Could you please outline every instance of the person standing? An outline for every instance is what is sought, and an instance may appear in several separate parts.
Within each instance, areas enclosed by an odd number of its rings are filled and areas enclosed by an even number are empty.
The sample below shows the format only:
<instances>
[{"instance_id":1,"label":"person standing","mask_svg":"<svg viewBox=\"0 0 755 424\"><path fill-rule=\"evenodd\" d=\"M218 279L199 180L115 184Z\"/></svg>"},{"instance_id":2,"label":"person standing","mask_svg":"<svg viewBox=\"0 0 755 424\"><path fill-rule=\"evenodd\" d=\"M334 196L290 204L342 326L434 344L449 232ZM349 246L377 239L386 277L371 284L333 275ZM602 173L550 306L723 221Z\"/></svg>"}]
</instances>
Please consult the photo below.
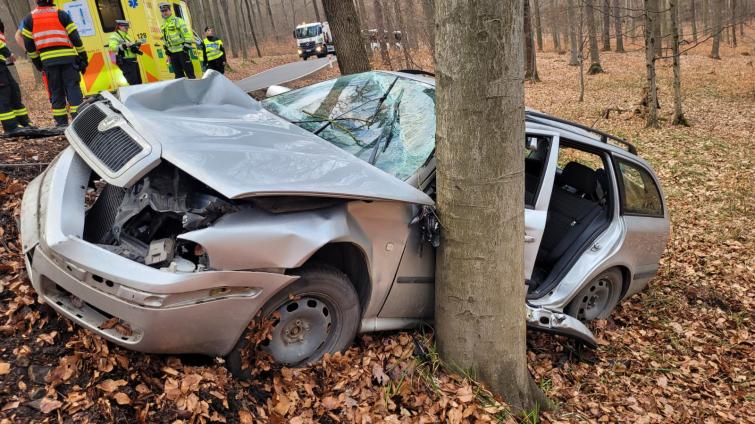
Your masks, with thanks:
<instances>
[{"instance_id":1,"label":"person standing","mask_svg":"<svg viewBox=\"0 0 755 424\"><path fill-rule=\"evenodd\" d=\"M205 69L212 69L224 75L225 69L226 55L223 45L223 41L215 35L214 28L208 25L205 29L205 37L202 46Z\"/></svg>"},{"instance_id":2,"label":"person standing","mask_svg":"<svg viewBox=\"0 0 755 424\"><path fill-rule=\"evenodd\" d=\"M16 57L10 51L6 44L6 38L4 34L4 23L0 20L0 122L6 135L12 135L21 131L21 127L31 127L27 109L22 102L20 89L18 84L13 77L8 67L13 65Z\"/></svg>"},{"instance_id":3,"label":"person standing","mask_svg":"<svg viewBox=\"0 0 755 424\"><path fill-rule=\"evenodd\" d=\"M109 40L109 49L116 54L116 64L121 70L129 85L137 85L142 83L142 81L137 56L144 53L139 49L141 42L136 42L128 35L129 23L127 20L115 20L116 27Z\"/></svg>"},{"instance_id":4,"label":"person standing","mask_svg":"<svg viewBox=\"0 0 755 424\"><path fill-rule=\"evenodd\" d=\"M194 43L192 34L184 20L172 14L172 7L170 3L160 3L159 8L164 21L161 25L161 29L164 45L176 78L187 77L193 79L195 76L193 65L191 61L190 54Z\"/></svg>"},{"instance_id":5,"label":"person standing","mask_svg":"<svg viewBox=\"0 0 755 424\"><path fill-rule=\"evenodd\" d=\"M46 74L52 109L53 117L58 127L64 127L68 125L68 113L74 118L83 99L83 95L80 86L80 73L84 73L88 64L88 59L83 44L76 27L68 13L55 7L52 0L37 0L37 7L28 15L24 19L22 25L22 34L24 38L24 46L35 67Z\"/></svg>"}]
</instances>

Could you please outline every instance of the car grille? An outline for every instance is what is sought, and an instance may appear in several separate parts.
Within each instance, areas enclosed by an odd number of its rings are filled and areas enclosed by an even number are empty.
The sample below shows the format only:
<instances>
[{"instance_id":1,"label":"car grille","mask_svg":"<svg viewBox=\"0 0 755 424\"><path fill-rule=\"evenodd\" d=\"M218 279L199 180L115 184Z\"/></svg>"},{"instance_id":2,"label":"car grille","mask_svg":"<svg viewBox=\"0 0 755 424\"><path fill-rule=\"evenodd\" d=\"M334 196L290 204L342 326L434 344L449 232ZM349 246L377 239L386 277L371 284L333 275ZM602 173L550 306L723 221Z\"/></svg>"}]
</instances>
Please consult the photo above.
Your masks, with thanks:
<instances>
[{"instance_id":1,"label":"car grille","mask_svg":"<svg viewBox=\"0 0 755 424\"><path fill-rule=\"evenodd\" d=\"M132 159L142 152L143 148L120 127L115 127L102 132L98 131L98 124L108 115L97 106L93 105L84 110L78 118L73 123L75 133L98 160L104 164L110 171L117 172Z\"/></svg>"},{"instance_id":2,"label":"car grille","mask_svg":"<svg viewBox=\"0 0 755 424\"><path fill-rule=\"evenodd\" d=\"M315 42L311 41L301 44L301 46L302 48L307 49L314 48L315 46Z\"/></svg>"},{"instance_id":3,"label":"car grille","mask_svg":"<svg viewBox=\"0 0 755 424\"><path fill-rule=\"evenodd\" d=\"M84 228L84 240L93 243L108 243L112 241L111 229L115 221L118 209L126 193L126 189L112 185L107 184L102 190L92 207L87 211Z\"/></svg>"}]
</instances>

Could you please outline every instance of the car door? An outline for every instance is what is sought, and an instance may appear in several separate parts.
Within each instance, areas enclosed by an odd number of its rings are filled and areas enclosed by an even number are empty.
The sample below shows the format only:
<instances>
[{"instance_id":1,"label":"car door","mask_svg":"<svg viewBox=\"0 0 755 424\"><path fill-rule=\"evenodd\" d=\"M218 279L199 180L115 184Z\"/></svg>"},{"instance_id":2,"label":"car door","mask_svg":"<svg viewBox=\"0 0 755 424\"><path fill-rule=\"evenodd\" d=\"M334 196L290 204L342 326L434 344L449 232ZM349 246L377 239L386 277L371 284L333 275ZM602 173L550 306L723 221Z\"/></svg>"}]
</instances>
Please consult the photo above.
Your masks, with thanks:
<instances>
[{"instance_id":1,"label":"car door","mask_svg":"<svg viewBox=\"0 0 755 424\"><path fill-rule=\"evenodd\" d=\"M525 164L525 217L524 252L525 280L529 280L532 275L539 248L545 228L549 204L555 177L559 143L559 134L551 131L528 129L526 133ZM545 152L540 150L546 148Z\"/></svg>"}]
</instances>

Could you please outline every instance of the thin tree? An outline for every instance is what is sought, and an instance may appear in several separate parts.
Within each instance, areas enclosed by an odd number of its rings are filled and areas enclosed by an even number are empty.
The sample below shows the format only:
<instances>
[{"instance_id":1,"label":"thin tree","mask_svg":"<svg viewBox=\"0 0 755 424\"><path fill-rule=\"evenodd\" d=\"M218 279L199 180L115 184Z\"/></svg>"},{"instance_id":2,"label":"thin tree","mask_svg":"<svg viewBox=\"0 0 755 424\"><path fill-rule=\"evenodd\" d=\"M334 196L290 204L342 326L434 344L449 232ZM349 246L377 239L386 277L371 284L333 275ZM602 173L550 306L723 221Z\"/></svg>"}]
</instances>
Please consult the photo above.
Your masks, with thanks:
<instances>
[{"instance_id":1,"label":"thin tree","mask_svg":"<svg viewBox=\"0 0 755 424\"><path fill-rule=\"evenodd\" d=\"M382 0L373 0L374 12L375 18L377 22L377 43L378 41L381 55L381 59L383 66L387 65L392 70L392 66L390 58L388 41L386 38L386 28L383 10Z\"/></svg>"},{"instance_id":2,"label":"thin tree","mask_svg":"<svg viewBox=\"0 0 755 424\"><path fill-rule=\"evenodd\" d=\"M695 0L691 0L690 3L690 12L691 28L693 40L695 44L698 42L698 34L696 20L697 22Z\"/></svg>"},{"instance_id":3,"label":"thin tree","mask_svg":"<svg viewBox=\"0 0 755 424\"><path fill-rule=\"evenodd\" d=\"M312 5L314 9L316 22L322 22L318 6L317 5L317 1L315 0L311 0Z\"/></svg>"},{"instance_id":4,"label":"thin tree","mask_svg":"<svg viewBox=\"0 0 755 424\"><path fill-rule=\"evenodd\" d=\"M540 81L537 69L535 45L532 27L532 18L529 0L524 0L523 15L524 37L525 79L535 82Z\"/></svg>"},{"instance_id":5,"label":"thin tree","mask_svg":"<svg viewBox=\"0 0 755 424\"><path fill-rule=\"evenodd\" d=\"M579 51L580 47L577 41L577 36L575 12L575 5L574 0L567 0L567 23L569 34L570 58L569 65L573 66L577 66L580 64L579 57Z\"/></svg>"},{"instance_id":6,"label":"thin tree","mask_svg":"<svg viewBox=\"0 0 755 424\"><path fill-rule=\"evenodd\" d=\"M526 363L525 290L523 282L523 238L524 228L522 198L524 189L523 144L524 136L523 37L523 3L519 1L484 0L464 1L465 7L460 7L460 0L437 0L435 21L437 29L436 85L437 205L442 228L440 249L437 254L435 323L438 351L445 362L464 370L471 370L495 392L501 395L515 409L528 410L545 399L530 377Z\"/></svg>"},{"instance_id":7,"label":"thin tree","mask_svg":"<svg viewBox=\"0 0 755 424\"><path fill-rule=\"evenodd\" d=\"M423 11L424 16L426 24L425 26L425 30L432 55L435 57L435 32L434 28L435 28L433 20L434 20L435 8L435 0L421 0Z\"/></svg>"},{"instance_id":8,"label":"thin tree","mask_svg":"<svg viewBox=\"0 0 755 424\"><path fill-rule=\"evenodd\" d=\"M590 75L602 73L603 71L600 61L596 32L595 15L593 0L584 0L585 6L585 11L588 30L590 53L590 59L591 63L587 73Z\"/></svg>"},{"instance_id":9,"label":"thin tree","mask_svg":"<svg viewBox=\"0 0 755 424\"><path fill-rule=\"evenodd\" d=\"M266 7L268 16L272 30L275 35L276 40L280 42L280 35L277 30L276 28L275 21L273 16L272 9L270 2L270 0L266 0Z\"/></svg>"},{"instance_id":10,"label":"thin tree","mask_svg":"<svg viewBox=\"0 0 755 424\"><path fill-rule=\"evenodd\" d=\"M737 34L736 36L737 28L737 0L731 0L731 24L732 46L737 48Z\"/></svg>"},{"instance_id":11,"label":"thin tree","mask_svg":"<svg viewBox=\"0 0 755 424\"><path fill-rule=\"evenodd\" d=\"M412 67L411 62L410 47L410 43L408 39L404 18L401 7L401 0L395 0L394 4L396 16L398 21L398 28L401 33L401 46L404 56L405 63L407 69Z\"/></svg>"},{"instance_id":12,"label":"thin tree","mask_svg":"<svg viewBox=\"0 0 755 424\"><path fill-rule=\"evenodd\" d=\"M703 34L708 36L711 32L711 24L710 15L709 0L702 0L701 9L702 20Z\"/></svg>"},{"instance_id":13,"label":"thin tree","mask_svg":"<svg viewBox=\"0 0 755 424\"><path fill-rule=\"evenodd\" d=\"M342 75L370 71L370 66L365 49L363 47L360 34L360 26L355 7L353 2L349 1L331 0L323 0L322 3L326 19L329 23L334 40L334 45L338 55L338 62L340 71Z\"/></svg>"},{"instance_id":14,"label":"thin tree","mask_svg":"<svg viewBox=\"0 0 755 424\"><path fill-rule=\"evenodd\" d=\"M262 56L259 46L254 26L254 11L251 5L251 0L244 0L246 7L249 20L249 27L251 34L254 46L258 57L261 58Z\"/></svg>"},{"instance_id":15,"label":"thin tree","mask_svg":"<svg viewBox=\"0 0 755 424\"><path fill-rule=\"evenodd\" d=\"M673 125L679 125L688 126L688 122L684 115L682 107L681 80L681 68L679 48L678 11L678 4L679 0L670 0L671 27L672 35L673 74L674 104L674 113L672 121Z\"/></svg>"},{"instance_id":16,"label":"thin tree","mask_svg":"<svg viewBox=\"0 0 755 424\"><path fill-rule=\"evenodd\" d=\"M615 26L616 46L616 53L624 53L623 35L622 22L622 11L620 5L620 0L614 0L613 5L614 22Z\"/></svg>"},{"instance_id":17,"label":"thin tree","mask_svg":"<svg viewBox=\"0 0 755 424\"><path fill-rule=\"evenodd\" d=\"M721 34L723 30L722 25L722 10L720 10L724 8L724 0L712 0L715 2L716 6L713 11L713 42L710 57L714 59L721 59L720 54L720 46Z\"/></svg>"},{"instance_id":18,"label":"thin tree","mask_svg":"<svg viewBox=\"0 0 755 424\"><path fill-rule=\"evenodd\" d=\"M644 26L645 48L646 70L646 85L645 89L646 93L643 100L647 108L646 117L646 126L654 128L658 127L656 75L655 68L656 55L655 52L655 45L656 41L653 29L654 25L653 20L659 19L656 9L657 5L657 0L644 0Z\"/></svg>"},{"instance_id":19,"label":"thin tree","mask_svg":"<svg viewBox=\"0 0 755 424\"><path fill-rule=\"evenodd\" d=\"M663 38L662 33L662 13L661 2L664 0L654 0L652 5L653 21L653 34L655 42L654 45L656 58L660 58L662 55L662 42Z\"/></svg>"},{"instance_id":20,"label":"thin tree","mask_svg":"<svg viewBox=\"0 0 755 424\"><path fill-rule=\"evenodd\" d=\"M543 39L542 30L541 13L539 4L539 0L533 0L532 6L532 10L533 14L536 33L537 46L537 50L543 52Z\"/></svg>"},{"instance_id":21,"label":"thin tree","mask_svg":"<svg viewBox=\"0 0 755 424\"><path fill-rule=\"evenodd\" d=\"M564 52L561 45L560 38L560 28L558 15L558 11L559 5L557 1L554 1L549 10L548 17L550 21L552 39L554 47L554 51L559 54L563 54Z\"/></svg>"},{"instance_id":22,"label":"thin tree","mask_svg":"<svg viewBox=\"0 0 755 424\"><path fill-rule=\"evenodd\" d=\"M602 44L603 42L602 51L611 51L610 36L610 8L610 0L603 0L603 7L599 10L601 10L602 23Z\"/></svg>"}]
</instances>

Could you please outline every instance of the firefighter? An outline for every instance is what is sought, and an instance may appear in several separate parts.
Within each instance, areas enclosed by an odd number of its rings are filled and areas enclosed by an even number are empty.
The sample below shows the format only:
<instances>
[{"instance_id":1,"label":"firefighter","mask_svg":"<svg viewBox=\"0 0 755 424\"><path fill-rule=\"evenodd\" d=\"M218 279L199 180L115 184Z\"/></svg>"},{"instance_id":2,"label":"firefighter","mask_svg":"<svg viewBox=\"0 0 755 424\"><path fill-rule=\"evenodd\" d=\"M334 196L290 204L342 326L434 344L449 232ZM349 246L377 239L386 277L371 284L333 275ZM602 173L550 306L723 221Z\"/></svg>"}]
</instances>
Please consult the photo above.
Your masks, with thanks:
<instances>
[{"instance_id":1,"label":"firefighter","mask_svg":"<svg viewBox=\"0 0 755 424\"><path fill-rule=\"evenodd\" d=\"M53 117L58 127L64 127L68 125L68 113L74 118L83 99L80 83L80 73L84 73L88 64L88 59L76 26L73 22L68 13L55 7L52 0L37 0L37 7L28 15L24 19L22 32L25 48L35 67L46 75L52 108Z\"/></svg>"},{"instance_id":2,"label":"firefighter","mask_svg":"<svg viewBox=\"0 0 755 424\"><path fill-rule=\"evenodd\" d=\"M172 15L172 7L170 3L160 3L159 8L164 21L161 25L161 29L164 45L176 78L181 78L185 76L192 79L195 78L193 65L191 61L190 54L193 47L193 37L184 20Z\"/></svg>"},{"instance_id":3,"label":"firefighter","mask_svg":"<svg viewBox=\"0 0 755 424\"><path fill-rule=\"evenodd\" d=\"M224 75L225 67L226 56L222 40L215 36L214 28L208 25L205 29L205 37L203 40L202 48L204 67L207 69L212 69Z\"/></svg>"},{"instance_id":4,"label":"firefighter","mask_svg":"<svg viewBox=\"0 0 755 424\"><path fill-rule=\"evenodd\" d=\"M31 127L27 109L22 102L20 88L7 67L14 64L15 56L11 53L6 44L6 39L4 33L4 23L0 20L0 121L6 135L12 135L21 131L21 127Z\"/></svg>"},{"instance_id":5,"label":"firefighter","mask_svg":"<svg viewBox=\"0 0 755 424\"><path fill-rule=\"evenodd\" d=\"M116 27L109 40L109 49L116 54L116 64L121 70L129 85L137 85L142 83L137 56L144 54L140 49L142 42L132 40L128 33L129 23L127 20L115 20Z\"/></svg>"}]
</instances>

